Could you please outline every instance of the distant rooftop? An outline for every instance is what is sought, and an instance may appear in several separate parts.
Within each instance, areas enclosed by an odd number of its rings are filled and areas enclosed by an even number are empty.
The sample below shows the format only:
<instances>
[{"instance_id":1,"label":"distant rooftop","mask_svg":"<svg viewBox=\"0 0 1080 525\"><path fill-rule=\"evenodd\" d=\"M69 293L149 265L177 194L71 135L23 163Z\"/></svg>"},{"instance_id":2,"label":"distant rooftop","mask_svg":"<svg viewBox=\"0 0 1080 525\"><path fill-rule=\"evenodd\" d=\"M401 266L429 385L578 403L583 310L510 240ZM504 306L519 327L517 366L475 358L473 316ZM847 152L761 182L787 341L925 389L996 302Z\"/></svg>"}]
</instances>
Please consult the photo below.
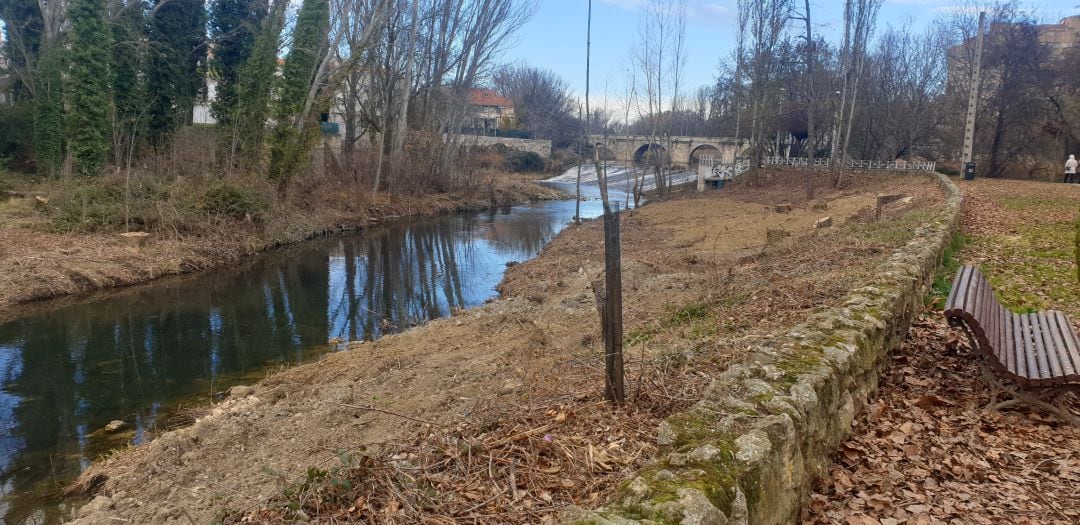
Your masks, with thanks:
<instances>
[{"instance_id":1,"label":"distant rooftop","mask_svg":"<svg viewBox=\"0 0 1080 525\"><path fill-rule=\"evenodd\" d=\"M468 100L471 105L478 106L484 106L508 108L514 107L513 103L505 97L490 89L474 89L469 92Z\"/></svg>"}]
</instances>

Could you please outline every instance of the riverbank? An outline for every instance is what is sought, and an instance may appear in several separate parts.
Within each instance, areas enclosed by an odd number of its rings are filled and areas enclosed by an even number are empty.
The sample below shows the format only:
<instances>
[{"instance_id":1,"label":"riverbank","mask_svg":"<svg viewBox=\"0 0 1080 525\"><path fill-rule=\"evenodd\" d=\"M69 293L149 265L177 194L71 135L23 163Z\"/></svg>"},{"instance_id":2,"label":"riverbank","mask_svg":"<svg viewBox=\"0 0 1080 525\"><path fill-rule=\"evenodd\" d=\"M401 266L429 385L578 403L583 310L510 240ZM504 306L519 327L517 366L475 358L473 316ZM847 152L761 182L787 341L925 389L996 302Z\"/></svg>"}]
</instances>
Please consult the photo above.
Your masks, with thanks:
<instances>
[{"instance_id":1,"label":"riverbank","mask_svg":"<svg viewBox=\"0 0 1080 525\"><path fill-rule=\"evenodd\" d=\"M334 233L360 230L376 224L402 217L416 217L510 205L566 197L561 192L534 182L535 175L499 173L484 177L486 186L482 191L428 194L415 196L353 195L321 200L323 205L283 208L262 218L218 216L207 219L213 226L194 231L163 227L154 230L144 246L137 248L128 245L117 231L66 231L57 229L57 221L64 216L50 207L48 186L22 188L19 195L0 201L0 245L7 247L0 255L0 322L20 315L27 302L82 294L96 290L140 284L163 277L200 271L231 264L256 253Z\"/></svg>"},{"instance_id":2,"label":"riverbank","mask_svg":"<svg viewBox=\"0 0 1080 525\"><path fill-rule=\"evenodd\" d=\"M614 409L602 401L601 345L591 286L602 270L601 226L597 220L566 229L538 258L510 269L500 289L505 297L487 305L368 343L357 343L318 362L282 372L250 388L239 388L191 427L168 433L147 445L124 451L88 469L78 487L100 496L81 513L90 522L110 516L137 521L244 519L279 522L305 517L396 523L467 519L476 523L539 522L552 519L569 506L598 506L626 476L646 463L655 450L654 433L659 420L696 402L711 378L742 358L751 342L772 337L822 308L834 306L850 288L868 280L877 265L908 240L917 226L943 200L935 182L927 177L854 176L845 190L821 192L826 204L800 201L802 173L789 172L772 176L765 186L683 196L626 213L623 219L624 296L629 403ZM874 197L883 190L912 197L889 207L875 220ZM826 214L833 220L831 228L812 228Z\"/></svg>"}]
</instances>

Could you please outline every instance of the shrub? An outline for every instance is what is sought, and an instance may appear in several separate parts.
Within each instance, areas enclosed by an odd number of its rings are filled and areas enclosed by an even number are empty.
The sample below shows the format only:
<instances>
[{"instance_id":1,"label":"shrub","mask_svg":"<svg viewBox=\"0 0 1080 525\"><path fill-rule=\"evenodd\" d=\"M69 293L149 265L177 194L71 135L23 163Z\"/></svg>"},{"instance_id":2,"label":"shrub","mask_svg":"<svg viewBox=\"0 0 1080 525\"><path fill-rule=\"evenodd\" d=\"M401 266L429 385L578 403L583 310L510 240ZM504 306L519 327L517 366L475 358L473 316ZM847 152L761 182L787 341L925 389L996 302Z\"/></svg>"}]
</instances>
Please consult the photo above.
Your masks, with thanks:
<instances>
[{"instance_id":1,"label":"shrub","mask_svg":"<svg viewBox=\"0 0 1080 525\"><path fill-rule=\"evenodd\" d=\"M506 166L508 170L515 172L536 172L543 171L545 167L545 161L541 156L533 152L514 151L507 155Z\"/></svg>"},{"instance_id":2,"label":"shrub","mask_svg":"<svg viewBox=\"0 0 1080 525\"><path fill-rule=\"evenodd\" d=\"M68 184L60 191L50 192L53 196L48 206L44 205L40 206L42 210L55 214L50 218L49 229L62 232L79 231L95 232L111 230L121 227L125 224L124 187L90 183L83 184Z\"/></svg>"},{"instance_id":3,"label":"shrub","mask_svg":"<svg viewBox=\"0 0 1080 525\"><path fill-rule=\"evenodd\" d=\"M236 185L225 182L217 185L207 191L200 206L203 210L212 215L221 215L241 219L247 217L258 218L267 211L268 207L266 200L254 189Z\"/></svg>"}]
</instances>

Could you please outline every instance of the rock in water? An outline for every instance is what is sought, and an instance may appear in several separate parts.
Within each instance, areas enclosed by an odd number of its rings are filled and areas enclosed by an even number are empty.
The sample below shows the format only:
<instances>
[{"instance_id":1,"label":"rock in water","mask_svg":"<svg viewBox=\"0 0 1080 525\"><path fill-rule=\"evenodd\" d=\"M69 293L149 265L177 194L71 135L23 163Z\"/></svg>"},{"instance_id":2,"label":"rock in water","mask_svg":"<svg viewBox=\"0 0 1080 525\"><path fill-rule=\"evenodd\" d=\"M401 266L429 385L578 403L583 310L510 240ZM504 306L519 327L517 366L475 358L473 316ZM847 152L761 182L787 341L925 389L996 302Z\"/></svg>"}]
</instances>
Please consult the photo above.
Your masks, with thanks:
<instances>
[{"instance_id":1,"label":"rock in water","mask_svg":"<svg viewBox=\"0 0 1080 525\"><path fill-rule=\"evenodd\" d=\"M125 422L118 420L114 420L105 425L104 430L108 433L114 433L124 428L125 426Z\"/></svg>"}]
</instances>

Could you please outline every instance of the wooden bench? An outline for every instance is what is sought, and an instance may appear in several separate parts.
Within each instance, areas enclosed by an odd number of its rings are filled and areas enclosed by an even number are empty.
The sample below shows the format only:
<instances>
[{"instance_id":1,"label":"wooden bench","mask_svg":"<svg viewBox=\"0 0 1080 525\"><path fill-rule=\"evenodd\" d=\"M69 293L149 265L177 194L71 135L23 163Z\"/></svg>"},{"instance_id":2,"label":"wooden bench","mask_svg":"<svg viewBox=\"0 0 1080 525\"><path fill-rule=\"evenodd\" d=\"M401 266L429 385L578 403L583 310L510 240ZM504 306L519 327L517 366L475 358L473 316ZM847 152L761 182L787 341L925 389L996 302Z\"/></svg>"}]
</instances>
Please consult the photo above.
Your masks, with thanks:
<instances>
[{"instance_id":1,"label":"wooden bench","mask_svg":"<svg viewBox=\"0 0 1080 525\"><path fill-rule=\"evenodd\" d=\"M992 391L989 409L998 409L1024 402L1046 409L1073 423L1080 423L1079 419L1062 405L1062 396L1071 391L1080 392L1080 341L1066 316L1059 311L1043 311L1026 314L1016 314L1003 307L980 270L970 265L959 269L945 307L945 315L950 325L963 328L973 348L980 356L979 363ZM998 391L1008 392L1013 398L997 404Z\"/></svg>"}]
</instances>

